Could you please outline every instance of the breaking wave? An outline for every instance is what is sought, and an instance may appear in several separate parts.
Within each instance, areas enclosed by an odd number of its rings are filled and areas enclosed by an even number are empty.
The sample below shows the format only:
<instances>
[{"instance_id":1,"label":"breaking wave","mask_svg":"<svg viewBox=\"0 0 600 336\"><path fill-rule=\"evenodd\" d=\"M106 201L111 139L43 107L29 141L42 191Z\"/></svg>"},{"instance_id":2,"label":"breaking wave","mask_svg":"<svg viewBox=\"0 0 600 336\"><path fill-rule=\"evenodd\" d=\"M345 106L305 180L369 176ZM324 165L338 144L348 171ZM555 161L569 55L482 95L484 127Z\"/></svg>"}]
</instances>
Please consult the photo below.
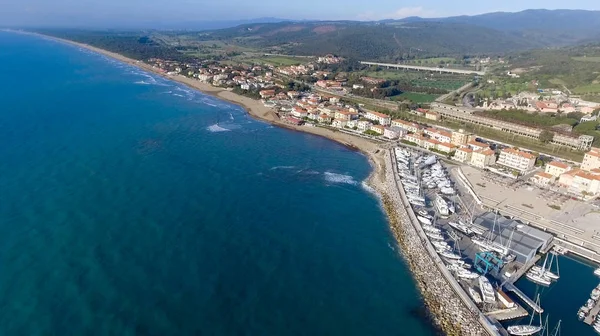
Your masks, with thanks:
<instances>
[{"instance_id":1,"label":"breaking wave","mask_svg":"<svg viewBox=\"0 0 600 336\"><path fill-rule=\"evenodd\" d=\"M211 132L226 132L231 130L222 127L217 124L213 124L215 125L208 126L206 129Z\"/></svg>"},{"instance_id":2,"label":"breaking wave","mask_svg":"<svg viewBox=\"0 0 600 336\"><path fill-rule=\"evenodd\" d=\"M324 177L327 182L334 183L348 184L353 185L357 185L357 181L355 181L353 177L349 175L346 175L329 172L324 172Z\"/></svg>"}]
</instances>

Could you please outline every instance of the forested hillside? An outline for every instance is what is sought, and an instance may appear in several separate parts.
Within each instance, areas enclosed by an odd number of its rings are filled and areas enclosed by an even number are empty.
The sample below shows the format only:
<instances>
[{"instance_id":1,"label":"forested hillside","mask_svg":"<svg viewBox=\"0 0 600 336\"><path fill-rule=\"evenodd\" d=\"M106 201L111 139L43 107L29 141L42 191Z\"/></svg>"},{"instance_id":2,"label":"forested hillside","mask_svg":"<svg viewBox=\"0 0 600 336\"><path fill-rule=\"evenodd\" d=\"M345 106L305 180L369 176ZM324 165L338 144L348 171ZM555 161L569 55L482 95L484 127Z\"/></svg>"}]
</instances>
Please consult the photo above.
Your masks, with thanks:
<instances>
[{"instance_id":1,"label":"forested hillside","mask_svg":"<svg viewBox=\"0 0 600 336\"><path fill-rule=\"evenodd\" d=\"M403 25L395 24L344 22L314 22L256 24L206 32L197 35L200 40L226 40L236 44L256 48L278 47L282 53L304 55L319 55L331 53L356 59L390 61L416 57L432 57L446 55L458 55L484 53L500 53L510 50L521 50L542 46L532 41L528 41L516 35L485 28L462 24L429 22L417 22Z\"/></svg>"}]
</instances>

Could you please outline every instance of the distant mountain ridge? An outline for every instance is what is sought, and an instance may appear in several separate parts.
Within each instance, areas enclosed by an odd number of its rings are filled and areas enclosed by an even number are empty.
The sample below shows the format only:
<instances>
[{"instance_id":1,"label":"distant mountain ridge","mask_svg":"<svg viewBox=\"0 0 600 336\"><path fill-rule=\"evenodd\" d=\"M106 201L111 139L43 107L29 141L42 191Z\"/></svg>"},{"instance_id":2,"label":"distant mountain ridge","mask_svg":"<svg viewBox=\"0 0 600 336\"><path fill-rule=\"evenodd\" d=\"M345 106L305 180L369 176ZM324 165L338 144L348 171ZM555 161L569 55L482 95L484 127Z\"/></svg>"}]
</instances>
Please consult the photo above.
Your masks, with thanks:
<instances>
[{"instance_id":1,"label":"distant mountain ridge","mask_svg":"<svg viewBox=\"0 0 600 336\"><path fill-rule=\"evenodd\" d=\"M496 12L470 16L459 16L440 18L432 18L410 17L398 20L391 20L391 22L402 23L427 22L460 23L489 28L496 30L515 33L526 38L539 38L544 44L553 45L565 45L572 44L589 39L597 39L600 35L600 11L580 10L561 10L530 9L519 12Z\"/></svg>"}]
</instances>

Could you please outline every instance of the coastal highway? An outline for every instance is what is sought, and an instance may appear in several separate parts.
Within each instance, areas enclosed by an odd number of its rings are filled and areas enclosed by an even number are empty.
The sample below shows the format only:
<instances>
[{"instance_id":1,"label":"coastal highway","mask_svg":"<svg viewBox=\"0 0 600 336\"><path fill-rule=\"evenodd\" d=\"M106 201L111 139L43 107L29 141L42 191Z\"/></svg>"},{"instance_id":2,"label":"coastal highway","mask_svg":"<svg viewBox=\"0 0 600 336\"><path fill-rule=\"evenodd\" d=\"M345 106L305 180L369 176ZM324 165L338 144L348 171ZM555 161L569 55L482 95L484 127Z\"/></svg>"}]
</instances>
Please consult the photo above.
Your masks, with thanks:
<instances>
[{"instance_id":1,"label":"coastal highway","mask_svg":"<svg viewBox=\"0 0 600 336\"><path fill-rule=\"evenodd\" d=\"M361 61L360 63L365 65L380 66L390 68L403 69L420 71L443 72L447 73L464 74L474 74L482 76L486 73L481 71L445 68L429 67L412 65L384 63L370 62Z\"/></svg>"}]
</instances>

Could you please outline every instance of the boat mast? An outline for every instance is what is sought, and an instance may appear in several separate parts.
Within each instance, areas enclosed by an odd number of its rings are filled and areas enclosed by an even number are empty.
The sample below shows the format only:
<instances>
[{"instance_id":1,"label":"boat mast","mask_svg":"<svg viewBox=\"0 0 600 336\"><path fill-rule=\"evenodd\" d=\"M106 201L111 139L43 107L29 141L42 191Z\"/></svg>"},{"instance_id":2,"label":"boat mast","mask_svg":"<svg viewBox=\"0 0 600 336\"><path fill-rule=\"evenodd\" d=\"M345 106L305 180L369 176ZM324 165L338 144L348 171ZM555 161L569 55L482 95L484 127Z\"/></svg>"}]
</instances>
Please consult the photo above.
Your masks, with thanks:
<instances>
[{"instance_id":1,"label":"boat mast","mask_svg":"<svg viewBox=\"0 0 600 336\"><path fill-rule=\"evenodd\" d=\"M552 336L560 336L560 330L561 320L559 320L551 335Z\"/></svg>"},{"instance_id":2,"label":"boat mast","mask_svg":"<svg viewBox=\"0 0 600 336\"><path fill-rule=\"evenodd\" d=\"M547 254L541 269L540 273L540 277L543 277L544 273L545 275L546 269L546 263L548 259L548 254Z\"/></svg>"}]
</instances>

